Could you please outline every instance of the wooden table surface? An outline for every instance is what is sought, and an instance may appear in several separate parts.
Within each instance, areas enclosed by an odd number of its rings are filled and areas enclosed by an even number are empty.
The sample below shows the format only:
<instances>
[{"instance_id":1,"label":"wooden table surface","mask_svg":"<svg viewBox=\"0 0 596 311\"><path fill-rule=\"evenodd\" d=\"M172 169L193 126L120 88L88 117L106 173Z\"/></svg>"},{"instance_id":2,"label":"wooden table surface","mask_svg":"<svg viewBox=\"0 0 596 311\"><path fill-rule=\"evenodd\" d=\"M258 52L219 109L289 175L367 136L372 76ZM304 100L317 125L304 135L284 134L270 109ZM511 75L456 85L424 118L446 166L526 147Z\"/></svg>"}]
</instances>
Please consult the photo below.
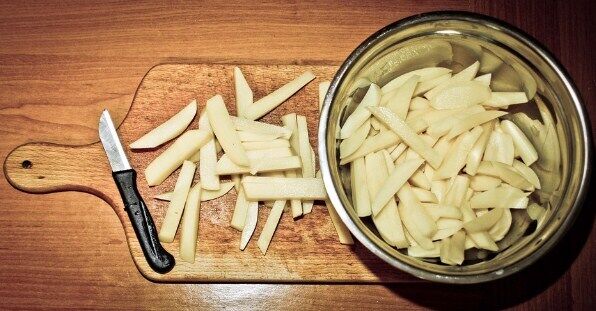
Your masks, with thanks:
<instances>
[{"instance_id":1,"label":"wooden table surface","mask_svg":"<svg viewBox=\"0 0 596 311\"><path fill-rule=\"evenodd\" d=\"M101 2L81 1L0 1L0 160L18 145L32 141L82 144L96 140L96 117L107 104L122 119L142 76L155 64L170 62L313 64L338 64L368 35L390 22L420 12L445 9L475 11L499 17L525 30L548 46L567 68L582 94L594 124L596 117L596 73L593 55L596 7L589 1L459 1L453 0L361 1L272 1L254 5L251 1L231 2L158 1L151 3L132 1ZM556 249L530 268L512 277L485 285L453 286L426 283L385 286L374 285L156 284L148 281L139 274L131 259L120 222L107 204L94 196L78 193L31 195L14 190L4 178L0 178L0 309L30 308L209 309L380 309L515 308L525 310L594 309L596 290L594 256L596 251L593 198L589 198L576 225Z\"/></svg>"}]
</instances>

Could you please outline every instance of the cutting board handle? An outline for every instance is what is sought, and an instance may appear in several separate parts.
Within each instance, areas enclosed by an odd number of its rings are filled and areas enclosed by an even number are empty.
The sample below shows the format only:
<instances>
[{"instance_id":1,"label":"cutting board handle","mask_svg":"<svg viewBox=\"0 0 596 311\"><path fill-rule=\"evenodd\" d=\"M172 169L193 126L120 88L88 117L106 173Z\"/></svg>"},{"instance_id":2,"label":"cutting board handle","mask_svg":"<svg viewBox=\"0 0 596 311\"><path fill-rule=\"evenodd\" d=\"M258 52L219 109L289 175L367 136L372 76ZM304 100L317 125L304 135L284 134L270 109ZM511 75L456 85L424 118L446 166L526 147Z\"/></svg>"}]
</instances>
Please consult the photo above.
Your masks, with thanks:
<instances>
[{"instance_id":1,"label":"cutting board handle","mask_svg":"<svg viewBox=\"0 0 596 311\"><path fill-rule=\"evenodd\" d=\"M7 180L16 188L29 193L46 193L62 191L82 191L98 196L113 206L115 202L106 194L111 193L115 187L110 174L111 170L108 165L105 155L101 146L97 143L81 146L67 146L44 143L31 143L17 147L7 157L4 163L4 170Z\"/></svg>"}]
</instances>

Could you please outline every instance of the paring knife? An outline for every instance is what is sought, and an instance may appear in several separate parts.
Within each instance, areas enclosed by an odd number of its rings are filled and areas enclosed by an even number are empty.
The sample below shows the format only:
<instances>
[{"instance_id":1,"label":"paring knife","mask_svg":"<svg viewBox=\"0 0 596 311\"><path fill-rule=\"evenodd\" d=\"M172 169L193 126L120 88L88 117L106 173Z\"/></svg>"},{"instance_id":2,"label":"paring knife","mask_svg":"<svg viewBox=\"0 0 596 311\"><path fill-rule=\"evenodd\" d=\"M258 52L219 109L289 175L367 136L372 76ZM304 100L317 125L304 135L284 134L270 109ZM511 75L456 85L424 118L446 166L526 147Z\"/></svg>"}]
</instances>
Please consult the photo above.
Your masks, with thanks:
<instances>
[{"instance_id":1,"label":"paring knife","mask_svg":"<svg viewBox=\"0 0 596 311\"><path fill-rule=\"evenodd\" d=\"M104 110L100 118L99 125L99 136L112 169L112 174L124 204L126 210L146 259L150 267L155 271L159 273L165 273L169 271L174 267L175 263L174 257L161 246L153 220L146 205L138 191L136 181L136 172L130 165L119 138L109 113L108 110Z\"/></svg>"}]
</instances>

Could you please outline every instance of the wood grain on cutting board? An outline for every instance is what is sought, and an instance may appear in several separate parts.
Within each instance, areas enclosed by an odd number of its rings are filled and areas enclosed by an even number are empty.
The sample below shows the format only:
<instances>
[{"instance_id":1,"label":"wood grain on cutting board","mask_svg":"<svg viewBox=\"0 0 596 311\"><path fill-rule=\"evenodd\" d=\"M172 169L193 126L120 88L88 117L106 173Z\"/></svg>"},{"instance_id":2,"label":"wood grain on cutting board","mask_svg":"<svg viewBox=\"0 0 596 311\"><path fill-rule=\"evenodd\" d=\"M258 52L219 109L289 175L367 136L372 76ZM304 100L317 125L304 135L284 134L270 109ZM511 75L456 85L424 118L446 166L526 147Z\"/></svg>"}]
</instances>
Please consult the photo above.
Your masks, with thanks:
<instances>
[{"instance_id":1,"label":"wood grain on cutting board","mask_svg":"<svg viewBox=\"0 0 596 311\"><path fill-rule=\"evenodd\" d=\"M325 206L316 205L312 213L294 221L289 213L284 213L266 256L262 255L255 244L269 212L269 207L260 206L257 228L249 246L243 251L239 250L240 233L229 226L236 198L235 189L218 199L202 203L196 259L192 264L180 260L178 254L178 236L173 243L164 243L164 247L176 257L176 266L171 272L162 275L154 272L147 265L123 207L102 147L99 143L82 146L66 146L33 143L19 147L9 155L5 164L6 176L13 185L22 190L37 193L71 190L87 192L99 196L113 207L124 227L131 253L138 268L148 278L161 281L276 282L382 282L413 281L412 277L391 267L379 259L357 242L353 247L340 244ZM148 187L144 177L144 168L172 142L153 150L131 151L127 145L166 120L194 99L199 103L199 112L189 128L196 128L198 117L208 99L217 94L221 94L231 114L235 115L233 65L193 64L164 64L152 68L143 79L136 93L130 110L118 130L121 139L127 150L131 164L138 172L138 186L159 229L168 206L168 202L153 200L153 196L174 189L178 170L159 186ZM317 148L318 106L318 83L332 78L337 66L278 65L240 65L256 99L261 98L307 70L312 72L318 77L276 109L262 119L267 122L281 125L281 115L294 112L306 116L312 147Z\"/></svg>"}]
</instances>

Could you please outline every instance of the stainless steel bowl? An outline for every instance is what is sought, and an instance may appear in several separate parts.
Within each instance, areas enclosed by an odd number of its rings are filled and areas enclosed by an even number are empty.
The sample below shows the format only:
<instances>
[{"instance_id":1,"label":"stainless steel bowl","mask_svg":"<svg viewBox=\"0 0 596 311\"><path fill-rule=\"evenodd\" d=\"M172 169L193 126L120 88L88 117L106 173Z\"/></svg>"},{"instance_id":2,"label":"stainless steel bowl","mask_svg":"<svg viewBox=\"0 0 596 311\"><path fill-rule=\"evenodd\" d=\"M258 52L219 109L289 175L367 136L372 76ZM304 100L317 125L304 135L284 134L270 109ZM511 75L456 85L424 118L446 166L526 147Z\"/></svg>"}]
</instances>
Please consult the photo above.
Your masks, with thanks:
<instances>
[{"instance_id":1,"label":"stainless steel bowl","mask_svg":"<svg viewBox=\"0 0 596 311\"><path fill-rule=\"evenodd\" d=\"M588 185L591 163L591 134L586 112L576 88L563 68L546 49L520 30L487 16L458 12L434 12L410 17L394 23L380 30L367 39L347 58L334 77L324 102L319 127L319 150L321 170L330 199L341 217L354 236L371 251L393 266L423 279L448 283L478 283L496 279L509 275L526 267L550 250L570 227L578 213ZM340 168L338 158L338 141L336 133L364 92L362 88L370 81L382 85L396 75L419 68L436 65L450 66L456 70L468 64L479 49L493 53L510 66L505 70L515 74L500 73L501 85L496 86L505 89L518 87L531 95L534 91L542 97L551 110L555 119L560 147L561 164L559 173L560 185L544 199L549 211L538 225L534 224L533 228L521 227L510 240L512 245L486 260L466 262L463 266L454 267L410 257L390 246L381 239L372 225L356 215L351 201L348 169ZM457 51L456 60L444 57L444 51L436 50L432 43L437 40L448 43ZM403 47L409 47L408 52L401 53L399 57L383 57ZM536 115L526 104L527 113Z\"/></svg>"}]
</instances>

